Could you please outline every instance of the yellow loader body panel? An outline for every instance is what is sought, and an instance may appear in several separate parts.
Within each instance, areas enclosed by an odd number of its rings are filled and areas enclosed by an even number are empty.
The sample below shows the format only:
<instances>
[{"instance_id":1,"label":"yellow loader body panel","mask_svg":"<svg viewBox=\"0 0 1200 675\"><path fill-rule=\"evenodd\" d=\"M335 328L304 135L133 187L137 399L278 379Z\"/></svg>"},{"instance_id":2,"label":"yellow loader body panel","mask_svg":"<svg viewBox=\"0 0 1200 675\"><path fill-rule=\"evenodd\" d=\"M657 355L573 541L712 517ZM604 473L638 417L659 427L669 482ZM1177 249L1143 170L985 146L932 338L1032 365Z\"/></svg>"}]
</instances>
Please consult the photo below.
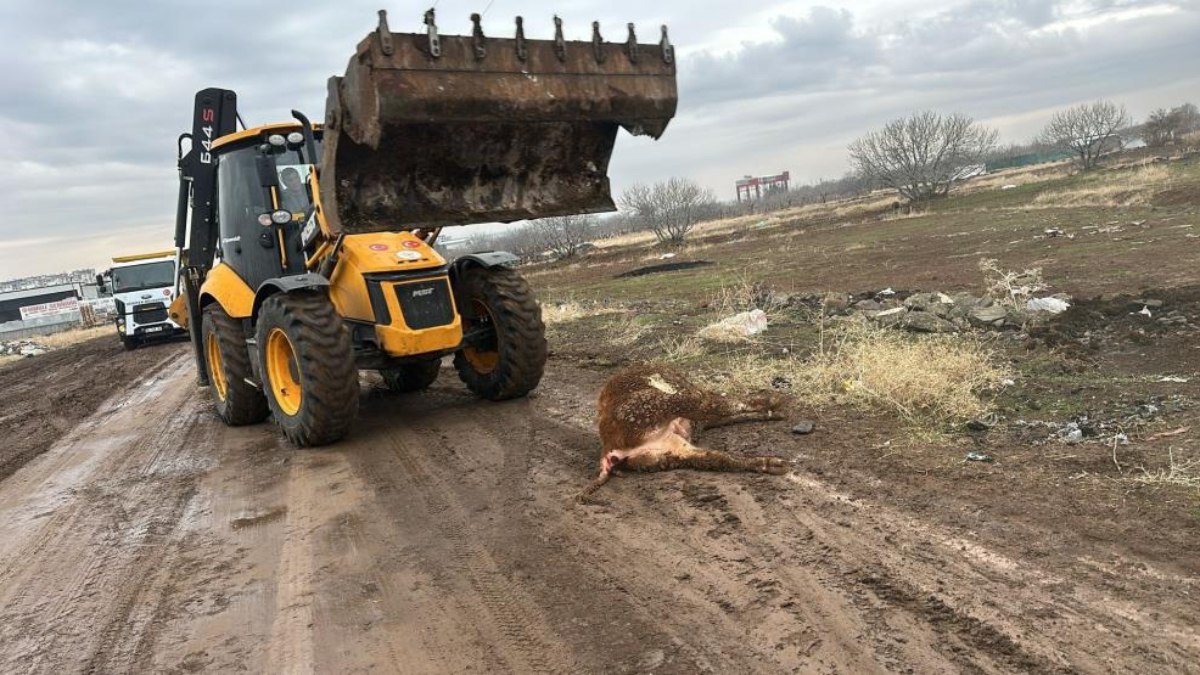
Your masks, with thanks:
<instances>
[{"instance_id":1,"label":"yellow loader body panel","mask_svg":"<svg viewBox=\"0 0 1200 675\"><path fill-rule=\"evenodd\" d=\"M381 349L390 355L403 356L443 351L456 348L462 340L462 324L453 300L443 258L419 238L408 232L382 232L369 234L346 236L342 245L339 262L331 280L330 297L339 313L348 320L375 324L376 340ZM408 319L401 302L402 292L444 292L448 302L447 315L454 317L449 323L423 328L417 319Z\"/></svg>"},{"instance_id":2,"label":"yellow loader body panel","mask_svg":"<svg viewBox=\"0 0 1200 675\"><path fill-rule=\"evenodd\" d=\"M231 318L240 319L252 317L256 292L230 267L224 263L219 263L208 274L200 290L201 305L207 304L210 299L216 301Z\"/></svg>"}]
</instances>

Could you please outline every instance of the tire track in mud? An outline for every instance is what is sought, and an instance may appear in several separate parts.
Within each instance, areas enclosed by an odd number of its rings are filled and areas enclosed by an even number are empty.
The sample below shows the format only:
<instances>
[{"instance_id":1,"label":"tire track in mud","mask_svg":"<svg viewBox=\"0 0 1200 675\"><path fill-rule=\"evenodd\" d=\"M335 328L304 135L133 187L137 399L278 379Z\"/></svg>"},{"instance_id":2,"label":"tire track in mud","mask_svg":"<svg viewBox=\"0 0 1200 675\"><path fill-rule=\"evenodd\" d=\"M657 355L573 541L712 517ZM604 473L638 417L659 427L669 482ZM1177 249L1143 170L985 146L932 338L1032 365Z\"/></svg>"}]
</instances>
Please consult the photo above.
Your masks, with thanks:
<instances>
[{"instance_id":1,"label":"tire track in mud","mask_svg":"<svg viewBox=\"0 0 1200 675\"><path fill-rule=\"evenodd\" d=\"M390 432L388 446L403 472L404 482L416 489L417 496L429 512L429 521L436 531L450 546L452 570L467 580L479 599L500 639L495 647L512 672L553 673L571 673L575 669L559 655L558 639L542 619L539 610L505 576L486 549L479 544L469 525L466 511L454 496L454 488L425 466L425 461L400 436L399 432Z\"/></svg>"},{"instance_id":2,"label":"tire track in mud","mask_svg":"<svg viewBox=\"0 0 1200 675\"><path fill-rule=\"evenodd\" d=\"M20 589L5 599L1 625L34 617L39 629L15 635L4 657L24 672L49 672L75 662L85 672L130 672L139 653L146 656L159 602L173 570L167 563L176 552L177 527L195 493L197 468L178 461L188 448L198 419L195 398L184 383L168 381L170 359L165 359L163 372L151 373L111 401L92 420L107 418L108 426L98 425L115 436L105 442L87 435L88 422L49 452L44 469L52 471L76 458L73 470L81 479L53 494L53 512L45 519L32 518L39 530L32 538L3 553L11 561L45 560L45 565L10 564L0 579L0 592ZM165 418L141 419L138 404L163 397L174 404ZM34 502L66 478L59 472L29 478L28 488L40 489ZM133 441L138 431L151 431L145 444Z\"/></svg>"}]
</instances>

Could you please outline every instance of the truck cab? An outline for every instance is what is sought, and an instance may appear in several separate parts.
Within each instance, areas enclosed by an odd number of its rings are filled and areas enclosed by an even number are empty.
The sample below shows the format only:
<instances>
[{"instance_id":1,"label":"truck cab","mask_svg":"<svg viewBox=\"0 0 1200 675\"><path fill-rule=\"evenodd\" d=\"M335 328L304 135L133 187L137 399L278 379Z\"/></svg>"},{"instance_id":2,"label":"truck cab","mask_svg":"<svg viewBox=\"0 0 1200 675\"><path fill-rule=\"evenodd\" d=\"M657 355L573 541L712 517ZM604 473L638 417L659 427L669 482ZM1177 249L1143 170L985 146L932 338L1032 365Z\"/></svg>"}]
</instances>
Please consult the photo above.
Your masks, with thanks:
<instances>
[{"instance_id":1,"label":"truck cab","mask_svg":"<svg viewBox=\"0 0 1200 675\"><path fill-rule=\"evenodd\" d=\"M109 291L114 299L117 315L115 322L118 334L125 349L132 350L150 341L170 338L184 333L185 329L168 317L168 308L177 294L178 260L174 251L114 257L113 266L103 276L101 287Z\"/></svg>"}]
</instances>

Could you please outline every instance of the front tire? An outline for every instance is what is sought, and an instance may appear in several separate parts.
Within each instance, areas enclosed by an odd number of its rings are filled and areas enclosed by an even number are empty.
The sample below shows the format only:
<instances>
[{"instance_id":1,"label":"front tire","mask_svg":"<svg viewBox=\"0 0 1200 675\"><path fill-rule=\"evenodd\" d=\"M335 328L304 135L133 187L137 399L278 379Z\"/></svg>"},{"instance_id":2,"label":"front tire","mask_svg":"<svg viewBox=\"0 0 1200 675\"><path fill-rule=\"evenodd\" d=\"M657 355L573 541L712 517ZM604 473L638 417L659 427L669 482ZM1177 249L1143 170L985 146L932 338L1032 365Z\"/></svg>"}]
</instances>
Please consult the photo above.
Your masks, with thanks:
<instances>
[{"instance_id":1,"label":"front tire","mask_svg":"<svg viewBox=\"0 0 1200 675\"><path fill-rule=\"evenodd\" d=\"M213 303L204 308L201 323L202 341L209 380L209 388L212 393L217 413L228 426L240 426L258 423L266 419L269 413L265 397L261 391L247 382L252 376L250 355L240 322L228 316L219 304Z\"/></svg>"},{"instance_id":2,"label":"front tire","mask_svg":"<svg viewBox=\"0 0 1200 675\"><path fill-rule=\"evenodd\" d=\"M394 392L404 393L420 391L429 388L436 380L440 371L441 363L440 359L425 362L404 364L383 369L379 371L388 389Z\"/></svg>"},{"instance_id":3,"label":"front tire","mask_svg":"<svg viewBox=\"0 0 1200 675\"><path fill-rule=\"evenodd\" d=\"M457 283L456 296L466 334L483 331L485 338L455 353L454 365L460 377L470 390L481 397L495 401L507 400L524 396L537 387L543 375L547 356L547 343L540 308L527 282L515 271L505 268L471 268L462 273Z\"/></svg>"},{"instance_id":4,"label":"front tire","mask_svg":"<svg viewBox=\"0 0 1200 675\"><path fill-rule=\"evenodd\" d=\"M128 351L132 351L137 349L140 345L139 341L135 338L125 336L121 336L121 340L124 350Z\"/></svg>"},{"instance_id":5,"label":"front tire","mask_svg":"<svg viewBox=\"0 0 1200 675\"><path fill-rule=\"evenodd\" d=\"M262 373L263 386L270 409L286 437L294 444L301 447L324 445L342 439L349 431L356 418L359 401L358 375L349 334L329 299L322 293L302 291L271 296L262 304L256 334Z\"/></svg>"}]
</instances>

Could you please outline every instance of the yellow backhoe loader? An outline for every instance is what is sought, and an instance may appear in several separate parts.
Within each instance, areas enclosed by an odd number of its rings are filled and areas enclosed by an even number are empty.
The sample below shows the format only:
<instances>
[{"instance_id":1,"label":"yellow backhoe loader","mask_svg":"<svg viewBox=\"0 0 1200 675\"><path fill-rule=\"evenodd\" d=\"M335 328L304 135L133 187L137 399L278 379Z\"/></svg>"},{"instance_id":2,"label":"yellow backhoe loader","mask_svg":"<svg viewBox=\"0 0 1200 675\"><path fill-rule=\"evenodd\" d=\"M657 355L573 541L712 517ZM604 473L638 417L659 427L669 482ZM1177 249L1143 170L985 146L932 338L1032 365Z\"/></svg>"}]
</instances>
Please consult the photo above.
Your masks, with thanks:
<instances>
[{"instance_id":1,"label":"yellow backhoe loader","mask_svg":"<svg viewBox=\"0 0 1200 675\"><path fill-rule=\"evenodd\" d=\"M180 293L170 315L190 330L201 383L209 386L220 418L230 425L253 424L273 416L289 440L302 447L338 441L353 427L358 405L360 369L377 369L392 390L411 391L429 386L438 375L440 359L452 354L457 373L471 391L491 401L524 396L539 384L548 351L541 311L528 284L512 267L516 257L500 252L466 255L449 262L432 248L443 227L614 210L606 172L618 129L658 138L674 115L677 101L674 52L664 27L658 44L639 44L631 23L625 43L606 43L595 23L591 42L566 41L556 16L554 40L528 40L518 16L513 39L486 38L477 14L471 36L440 36L431 9L419 33L392 33L381 10L378 27L360 43L343 76L330 78L324 124L314 124L296 110L291 121L238 130L237 96L231 90L205 89L196 95L192 131L178 140L180 181L175 243L181 254Z\"/></svg>"}]
</instances>

